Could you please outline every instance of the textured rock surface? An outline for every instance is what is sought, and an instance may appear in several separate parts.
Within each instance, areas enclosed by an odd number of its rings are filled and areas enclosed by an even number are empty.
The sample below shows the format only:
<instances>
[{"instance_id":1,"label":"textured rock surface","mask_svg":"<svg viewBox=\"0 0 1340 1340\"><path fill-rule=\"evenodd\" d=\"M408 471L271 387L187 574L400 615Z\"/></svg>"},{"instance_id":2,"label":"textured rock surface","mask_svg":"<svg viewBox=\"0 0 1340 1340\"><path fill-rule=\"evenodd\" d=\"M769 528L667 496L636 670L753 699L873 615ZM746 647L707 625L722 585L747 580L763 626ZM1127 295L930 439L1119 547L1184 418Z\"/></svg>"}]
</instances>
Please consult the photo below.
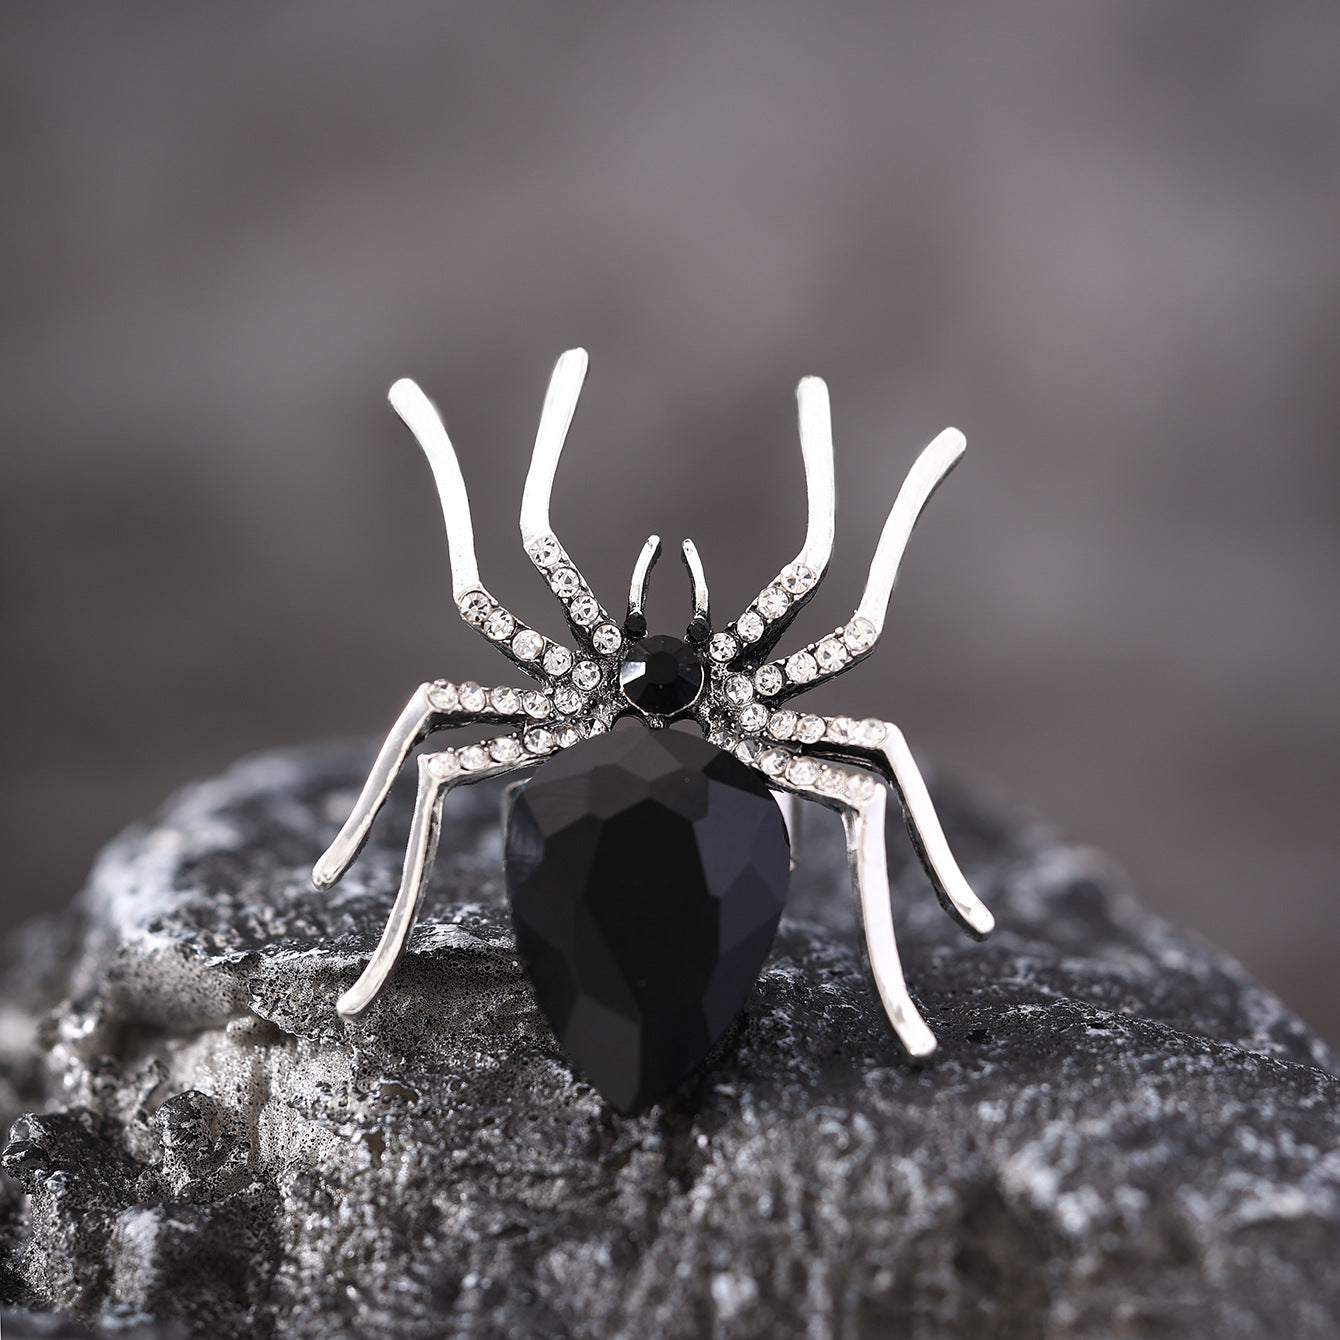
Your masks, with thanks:
<instances>
[{"instance_id":1,"label":"textured rock surface","mask_svg":"<svg viewBox=\"0 0 1340 1340\"><path fill-rule=\"evenodd\" d=\"M1323 1046L1229 960L1140 911L1102 859L946 793L938 796L952 841L1000 924L986 946L964 940L941 913L899 833L891 832L895 898L910 983L943 1048L921 1071L903 1064L866 993L855 951L837 825L816 810L779 938L756 991L700 1078L640 1118L620 1119L566 1069L515 964L502 903L496 790L454 795L426 916L391 990L359 1023L341 1024L332 1008L375 941L396 882L408 812L401 793L358 866L332 895L312 891L306 872L341 820L370 755L364 746L334 745L256 758L177 797L154 824L128 832L104 852L74 918L30 928L4 981L2 1105L17 1121L5 1157L0 1287L11 1304L155 1335L428 1336L1332 1336L1340 1329L1340 1088ZM62 1332L6 1312L5 1335Z\"/></svg>"}]
</instances>

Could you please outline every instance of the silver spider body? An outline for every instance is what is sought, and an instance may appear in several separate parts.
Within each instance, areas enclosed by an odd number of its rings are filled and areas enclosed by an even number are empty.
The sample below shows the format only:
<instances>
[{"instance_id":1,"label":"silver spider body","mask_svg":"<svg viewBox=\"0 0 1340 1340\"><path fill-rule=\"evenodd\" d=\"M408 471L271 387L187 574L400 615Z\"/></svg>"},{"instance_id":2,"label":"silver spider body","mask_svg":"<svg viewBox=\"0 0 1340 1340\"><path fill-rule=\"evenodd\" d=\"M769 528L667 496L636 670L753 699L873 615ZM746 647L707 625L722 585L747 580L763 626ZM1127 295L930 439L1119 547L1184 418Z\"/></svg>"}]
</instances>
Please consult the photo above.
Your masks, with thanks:
<instances>
[{"instance_id":1,"label":"silver spider body","mask_svg":"<svg viewBox=\"0 0 1340 1340\"><path fill-rule=\"evenodd\" d=\"M416 746L432 733L482 722L499 731L480 743L419 755L417 797L400 888L380 942L360 978L337 1002L338 1013L350 1019L364 1012L382 990L405 949L434 859L444 797L454 787L532 768L631 714L653 729L692 719L707 738L765 776L770 789L826 805L841 816L870 973L889 1023L908 1055L921 1060L935 1051L936 1040L907 993L895 938L886 865L885 814L890 791L898 798L916 851L945 910L975 939L993 930L993 916L968 885L949 848L922 777L900 730L891 722L810 715L788 704L796 696L852 668L870 654L879 638L905 546L922 508L964 452L963 434L947 428L917 457L902 486L881 534L862 599L849 621L788 657L773 657L777 642L817 588L830 563L835 521L833 454L828 389L818 377L803 378L796 391L810 514L804 546L735 621L713 629L707 583L695 546L686 539L681 550L693 584L694 622L689 626L707 673L697 701L671 717L649 717L620 692L620 668L646 627L641 608L661 541L652 535L635 565L625 616L610 616L554 534L548 515L553 480L587 368L587 353L577 348L561 355L550 380L522 502L521 531L526 551L565 609L571 644L554 641L516 619L480 582L468 499L456 456L440 416L416 384L405 379L392 386L389 399L428 456L442 504L448 538L454 602L460 614L535 684L529 689L434 681L419 686L388 735L350 816L312 873L318 889L333 887L356 859L398 773Z\"/></svg>"}]
</instances>

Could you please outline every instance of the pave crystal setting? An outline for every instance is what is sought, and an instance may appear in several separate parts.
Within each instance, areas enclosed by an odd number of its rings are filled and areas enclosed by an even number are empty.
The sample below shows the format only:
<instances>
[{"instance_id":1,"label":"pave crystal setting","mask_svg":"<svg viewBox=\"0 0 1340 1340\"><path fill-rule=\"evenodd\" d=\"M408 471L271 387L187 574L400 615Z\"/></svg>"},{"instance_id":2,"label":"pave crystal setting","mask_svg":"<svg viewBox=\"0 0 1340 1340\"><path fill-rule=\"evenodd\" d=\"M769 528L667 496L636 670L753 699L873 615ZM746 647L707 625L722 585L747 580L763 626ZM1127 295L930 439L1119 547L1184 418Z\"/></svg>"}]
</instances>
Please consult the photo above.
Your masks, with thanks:
<instances>
[{"instance_id":1,"label":"pave crystal setting","mask_svg":"<svg viewBox=\"0 0 1340 1340\"><path fill-rule=\"evenodd\" d=\"M462 619L532 682L527 688L437 679L420 685L394 723L345 822L312 871L316 889L333 888L357 858L398 772L428 735L461 727L489 727L486 739L417 755L418 783L401 883L376 952L336 1005L342 1019L359 1018L379 997L409 941L440 837L444 799L454 788L539 769L513 805L506 846L519 950L532 976L538 1001L570 1055L614 1105L635 1112L675 1086L730 1024L763 961L781 910L788 864L786 834L770 788L840 812L871 972L885 1016L910 1057L924 1059L935 1051L935 1038L907 991L889 914L884 832L887 798L896 793L918 854L942 903L968 933L982 939L995 923L956 865L909 747L893 722L797 712L792 700L859 664L877 645L910 530L930 496L963 452L963 435L947 428L917 458L885 523L863 594L850 619L802 647L780 650L783 636L820 586L832 555L835 495L828 393L821 379L803 378L796 392L809 508L804 546L730 623L714 623L706 571L691 539L679 545L692 587L692 614L683 637L649 637L644 601L662 538L649 535L634 567L622 620L603 605L550 526L553 478L586 370L586 352L573 348L560 357L550 382L520 510L522 545L566 616L568 647L518 620L480 581L468 495L446 427L423 391L406 379L392 386L390 401L422 445L436 481L448 532L453 602ZM664 728L697 726L698 737Z\"/></svg>"},{"instance_id":2,"label":"pave crystal setting","mask_svg":"<svg viewBox=\"0 0 1340 1340\"><path fill-rule=\"evenodd\" d=\"M789 848L785 826L764 777L700 737L673 731L626 730L599 736L544 764L519 795L508 821L505 868L518 949L539 1005L569 1057L614 1107L625 1113L641 1111L667 1094L693 1070L736 1017L770 949L783 906L789 874Z\"/></svg>"}]
</instances>

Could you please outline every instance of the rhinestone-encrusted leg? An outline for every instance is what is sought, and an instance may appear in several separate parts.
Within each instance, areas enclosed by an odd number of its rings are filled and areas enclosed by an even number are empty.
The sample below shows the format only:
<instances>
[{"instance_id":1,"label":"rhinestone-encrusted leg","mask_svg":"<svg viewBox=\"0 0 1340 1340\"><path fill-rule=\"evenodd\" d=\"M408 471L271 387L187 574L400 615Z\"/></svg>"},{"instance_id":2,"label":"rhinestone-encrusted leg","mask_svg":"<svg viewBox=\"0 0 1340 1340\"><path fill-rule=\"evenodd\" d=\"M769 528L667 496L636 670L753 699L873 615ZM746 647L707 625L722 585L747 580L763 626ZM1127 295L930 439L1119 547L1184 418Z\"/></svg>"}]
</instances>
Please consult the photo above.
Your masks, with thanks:
<instances>
[{"instance_id":1,"label":"rhinestone-encrusted leg","mask_svg":"<svg viewBox=\"0 0 1340 1340\"><path fill-rule=\"evenodd\" d=\"M767 714L748 702L736 710L737 725L747 721L755 733L736 748L758 759L772 751L788 760L795 756L776 746L784 744L818 760L839 760L878 771L898 794L909 836L942 906L969 935L981 941L994 930L994 917L973 891L954 858L927 788L901 730L893 723L875 718L824 717L782 708Z\"/></svg>"},{"instance_id":2,"label":"rhinestone-encrusted leg","mask_svg":"<svg viewBox=\"0 0 1340 1340\"><path fill-rule=\"evenodd\" d=\"M811 376L801 379L796 391L800 437L805 473L808 509L807 533L802 549L757 596L748 609L714 638L711 653L715 661L751 667L766 657L823 579L831 559L835 527L835 482L830 402L827 387L822 378Z\"/></svg>"},{"instance_id":3,"label":"rhinestone-encrusted leg","mask_svg":"<svg viewBox=\"0 0 1340 1340\"><path fill-rule=\"evenodd\" d=\"M936 1051L936 1039L910 998L902 971L893 922L885 844L886 785L871 773L855 768L821 764L817 759L775 748L760 754L755 765L776 789L792 792L836 810L842 818L857 914L862 930L868 967L886 1017L903 1048L912 1059L924 1060Z\"/></svg>"},{"instance_id":4,"label":"rhinestone-encrusted leg","mask_svg":"<svg viewBox=\"0 0 1340 1340\"><path fill-rule=\"evenodd\" d=\"M439 413L421 389L412 380L402 379L391 386L389 401L416 438L430 464L439 495L447 532L454 604L463 620L473 627L527 675L543 679L554 656L570 665L573 653L521 622L494 598L479 578L469 500L457 457Z\"/></svg>"},{"instance_id":5,"label":"rhinestone-encrusted leg","mask_svg":"<svg viewBox=\"0 0 1340 1340\"><path fill-rule=\"evenodd\" d=\"M595 597L590 587L557 538L550 524L550 500L556 471L588 367L586 350L576 348L565 351L557 361L548 386L523 495L520 523L523 544L530 559L562 604L569 626L580 646L606 657L616 655L623 643L622 630Z\"/></svg>"},{"instance_id":6,"label":"rhinestone-encrusted leg","mask_svg":"<svg viewBox=\"0 0 1340 1340\"><path fill-rule=\"evenodd\" d=\"M355 1019L373 1003L401 958L414 925L435 856L440 829L442 803L447 792L457 786L477 782L535 766L543 759L529 749L521 734L510 734L460 749L422 755L418 761L418 791L399 889L380 942L357 982L337 1000L336 1010L344 1019ZM547 753L559 748L549 732Z\"/></svg>"},{"instance_id":7,"label":"rhinestone-encrusted leg","mask_svg":"<svg viewBox=\"0 0 1340 1340\"><path fill-rule=\"evenodd\" d=\"M509 687L485 688L470 681L458 686L441 679L419 685L384 741L361 792L344 826L313 868L313 884L323 892L338 882L358 855L401 767L417 744L437 730L484 722L516 722L528 719L523 703L529 695ZM545 716L552 709L545 699Z\"/></svg>"},{"instance_id":8,"label":"rhinestone-encrusted leg","mask_svg":"<svg viewBox=\"0 0 1340 1340\"><path fill-rule=\"evenodd\" d=\"M982 941L994 930L995 918L974 892L959 867L942 828L927 787L901 730L890 721L859 722L857 730L866 734L866 742L855 741L835 749L826 744L814 746L816 752L878 768L892 784L899 797L908 834L941 905L968 935Z\"/></svg>"},{"instance_id":9,"label":"rhinestone-encrusted leg","mask_svg":"<svg viewBox=\"0 0 1340 1340\"><path fill-rule=\"evenodd\" d=\"M934 492L962 456L966 443L961 432L950 427L938 435L921 453L907 474L881 533L862 598L851 619L826 636L787 657L766 663L755 670L754 681L762 697L778 702L805 691L846 671L870 654L880 636L901 561L915 523ZM777 607L785 608L785 589L776 596Z\"/></svg>"}]
</instances>

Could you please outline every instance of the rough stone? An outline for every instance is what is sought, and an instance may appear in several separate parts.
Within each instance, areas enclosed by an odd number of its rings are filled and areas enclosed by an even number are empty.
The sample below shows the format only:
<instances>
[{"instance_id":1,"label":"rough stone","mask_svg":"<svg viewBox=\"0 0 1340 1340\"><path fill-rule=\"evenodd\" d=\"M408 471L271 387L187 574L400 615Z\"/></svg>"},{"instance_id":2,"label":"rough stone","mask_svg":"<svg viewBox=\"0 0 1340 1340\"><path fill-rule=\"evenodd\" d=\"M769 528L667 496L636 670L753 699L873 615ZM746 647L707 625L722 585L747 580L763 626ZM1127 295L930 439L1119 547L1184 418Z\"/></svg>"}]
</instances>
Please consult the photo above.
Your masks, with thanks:
<instances>
[{"instance_id":1,"label":"rough stone","mask_svg":"<svg viewBox=\"0 0 1340 1340\"><path fill-rule=\"evenodd\" d=\"M0 1275L5 1335L79 1333L37 1313L59 1311L83 1326L146 1335L366 1337L494 1336L1329 1337L1340 1331L1340 1086L1323 1044L1224 955L1142 911L1107 860L941 786L936 793L951 839L1000 926L984 946L965 941L941 913L899 830L889 829L896 910L910 987L942 1044L930 1066L907 1066L882 1023L859 968L836 821L813 810L784 922L756 990L704 1069L667 1101L637 1118L620 1118L566 1066L516 964L503 900L496 790L472 787L453 794L424 918L389 992L357 1023L341 1023L333 1007L372 949L397 882L410 798L400 789L362 860L333 894L316 894L306 874L342 819L371 755L365 745L339 744L260 756L184 793L105 850L72 916L31 926L14 944L0 994L0 1105L15 1122L0 1199Z\"/></svg>"}]
</instances>

